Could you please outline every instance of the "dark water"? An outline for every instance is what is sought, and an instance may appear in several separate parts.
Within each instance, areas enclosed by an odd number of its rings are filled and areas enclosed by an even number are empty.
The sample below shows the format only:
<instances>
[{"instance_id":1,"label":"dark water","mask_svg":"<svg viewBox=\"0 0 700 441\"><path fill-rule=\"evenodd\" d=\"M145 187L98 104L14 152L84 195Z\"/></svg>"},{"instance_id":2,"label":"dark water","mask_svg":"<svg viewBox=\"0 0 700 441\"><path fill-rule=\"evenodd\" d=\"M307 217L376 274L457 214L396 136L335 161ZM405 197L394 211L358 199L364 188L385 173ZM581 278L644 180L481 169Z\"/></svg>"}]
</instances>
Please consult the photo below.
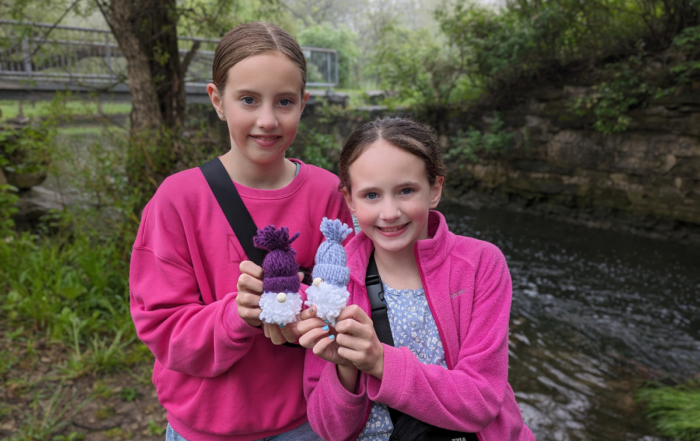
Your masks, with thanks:
<instances>
[{"instance_id":1,"label":"dark water","mask_svg":"<svg viewBox=\"0 0 700 441\"><path fill-rule=\"evenodd\" d=\"M513 299L510 328L510 382L515 392L526 422L539 440L654 440L653 431L642 417L634 400L635 390L644 379L666 376L685 378L700 373L700 252L698 248L555 222L524 214L487 210L476 211L456 206L446 206L441 209L455 233L483 239L498 245L507 258L513 281Z\"/></svg>"}]
</instances>

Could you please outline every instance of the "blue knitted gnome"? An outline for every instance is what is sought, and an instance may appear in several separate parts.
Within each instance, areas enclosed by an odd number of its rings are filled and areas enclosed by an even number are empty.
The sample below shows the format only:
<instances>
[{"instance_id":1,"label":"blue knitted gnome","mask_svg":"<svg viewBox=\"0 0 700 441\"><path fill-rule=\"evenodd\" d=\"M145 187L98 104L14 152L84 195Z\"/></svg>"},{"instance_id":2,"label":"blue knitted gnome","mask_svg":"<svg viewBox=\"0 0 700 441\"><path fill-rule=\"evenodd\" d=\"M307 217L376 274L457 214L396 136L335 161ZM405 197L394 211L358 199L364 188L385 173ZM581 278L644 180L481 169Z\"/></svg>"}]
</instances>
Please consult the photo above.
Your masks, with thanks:
<instances>
[{"instance_id":1,"label":"blue knitted gnome","mask_svg":"<svg viewBox=\"0 0 700 441\"><path fill-rule=\"evenodd\" d=\"M299 293L300 285L298 273L298 264L295 259L296 252L291 247L291 243L299 237L300 232L289 238L289 231L287 227L282 227L277 231L274 225L270 225L262 229L258 229L258 234L254 239L254 246L270 251L263 261L263 293L260 300L261 313L259 319L265 323L283 325L296 321L302 306L302 301Z\"/></svg>"},{"instance_id":2,"label":"blue knitted gnome","mask_svg":"<svg viewBox=\"0 0 700 441\"><path fill-rule=\"evenodd\" d=\"M315 265L313 271L313 285L307 289L307 306L314 306L317 310L316 315L335 326L340 311L346 306L349 296L347 289L350 274L350 270L347 266L347 258L346 253L341 243L352 230L338 219L330 220L324 217L319 228L327 240L319 246L315 259Z\"/></svg>"}]
</instances>

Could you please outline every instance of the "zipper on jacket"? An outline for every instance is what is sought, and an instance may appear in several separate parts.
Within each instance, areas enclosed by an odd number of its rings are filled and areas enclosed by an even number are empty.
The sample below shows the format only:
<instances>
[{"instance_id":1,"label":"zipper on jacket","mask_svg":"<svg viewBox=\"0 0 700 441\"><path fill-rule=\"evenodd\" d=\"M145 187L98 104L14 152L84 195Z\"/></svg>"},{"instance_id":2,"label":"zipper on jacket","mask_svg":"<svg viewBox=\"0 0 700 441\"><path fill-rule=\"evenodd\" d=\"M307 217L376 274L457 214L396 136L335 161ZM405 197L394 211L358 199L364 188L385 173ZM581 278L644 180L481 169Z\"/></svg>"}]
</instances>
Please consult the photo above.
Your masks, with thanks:
<instances>
[{"instance_id":1,"label":"zipper on jacket","mask_svg":"<svg viewBox=\"0 0 700 441\"><path fill-rule=\"evenodd\" d=\"M416 258L417 267L427 301L440 336L445 354L449 370L453 370L454 367L451 362L451 358L449 355L447 341L444 336L444 333L439 320L438 315L434 313L435 309L432 304L430 295L429 295L425 277L419 257L417 242L414 246L414 254ZM479 431L475 435L479 441L485 441L485 440Z\"/></svg>"}]
</instances>

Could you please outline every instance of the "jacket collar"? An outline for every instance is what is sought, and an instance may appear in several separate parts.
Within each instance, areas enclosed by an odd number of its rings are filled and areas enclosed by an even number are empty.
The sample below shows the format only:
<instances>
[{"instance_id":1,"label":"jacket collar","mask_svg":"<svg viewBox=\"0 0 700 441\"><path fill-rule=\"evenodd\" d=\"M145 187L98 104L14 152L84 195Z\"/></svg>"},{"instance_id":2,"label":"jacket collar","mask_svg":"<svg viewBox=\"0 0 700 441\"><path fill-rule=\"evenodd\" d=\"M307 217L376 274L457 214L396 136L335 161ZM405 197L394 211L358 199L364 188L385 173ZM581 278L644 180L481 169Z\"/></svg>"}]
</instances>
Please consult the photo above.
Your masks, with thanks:
<instances>
[{"instance_id":1,"label":"jacket collar","mask_svg":"<svg viewBox=\"0 0 700 441\"><path fill-rule=\"evenodd\" d=\"M429 238L415 242L414 249L416 256L419 256L424 272L429 273L441 265L449 254L454 244L454 235L450 233L443 215L439 211L431 210L429 214L428 229ZM351 276L360 286L364 286L369 258L374 249L374 243L361 231L349 243L346 249Z\"/></svg>"}]
</instances>

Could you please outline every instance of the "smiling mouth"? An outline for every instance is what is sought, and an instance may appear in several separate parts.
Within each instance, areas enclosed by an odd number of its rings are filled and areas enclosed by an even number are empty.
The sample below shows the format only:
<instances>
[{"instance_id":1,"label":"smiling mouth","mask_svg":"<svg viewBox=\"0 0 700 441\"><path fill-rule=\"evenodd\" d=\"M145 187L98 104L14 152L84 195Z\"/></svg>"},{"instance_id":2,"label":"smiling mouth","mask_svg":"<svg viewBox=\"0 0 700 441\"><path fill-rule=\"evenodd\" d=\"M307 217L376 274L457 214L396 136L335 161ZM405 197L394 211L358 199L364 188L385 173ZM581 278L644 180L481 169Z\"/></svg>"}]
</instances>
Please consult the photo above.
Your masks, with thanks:
<instances>
[{"instance_id":1,"label":"smiling mouth","mask_svg":"<svg viewBox=\"0 0 700 441\"><path fill-rule=\"evenodd\" d=\"M404 228L409 224L407 223L405 224L393 227L377 227L380 231L388 233L395 232L400 230Z\"/></svg>"},{"instance_id":2,"label":"smiling mouth","mask_svg":"<svg viewBox=\"0 0 700 441\"><path fill-rule=\"evenodd\" d=\"M248 135L251 137L256 139L265 140L275 140L281 138L281 136L279 135Z\"/></svg>"}]
</instances>

